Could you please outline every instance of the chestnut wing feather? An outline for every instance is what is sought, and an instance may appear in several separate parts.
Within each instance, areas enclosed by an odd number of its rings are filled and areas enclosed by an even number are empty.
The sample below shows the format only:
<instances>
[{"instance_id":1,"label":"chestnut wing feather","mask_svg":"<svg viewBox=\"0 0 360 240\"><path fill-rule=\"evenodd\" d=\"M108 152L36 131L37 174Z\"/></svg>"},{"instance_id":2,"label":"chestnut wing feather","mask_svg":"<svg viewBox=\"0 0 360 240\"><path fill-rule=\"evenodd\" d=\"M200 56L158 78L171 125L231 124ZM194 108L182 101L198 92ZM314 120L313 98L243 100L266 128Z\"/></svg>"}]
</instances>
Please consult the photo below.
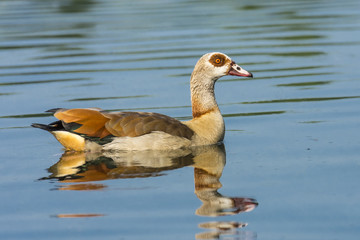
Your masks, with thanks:
<instances>
[{"instance_id":1,"label":"chestnut wing feather","mask_svg":"<svg viewBox=\"0 0 360 240\"><path fill-rule=\"evenodd\" d=\"M110 135L118 137L123 137L127 136L132 137L140 136L146 134L156 131L161 131L172 135L191 139L194 133L191 129L177 120L168 116L156 113L130 112L115 112L113 113L101 111L100 109L58 109L54 115L57 118L67 124L74 123L79 124L80 127L72 131L77 133L86 135L90 137L96 137L103 138Z\"/></svg>"},{"instance_id":2,"label":"chestnut wing feather","mask_svg":"<svg viewBox=\"0 0 360 240\"><path fill-rule=\"evenodd\" d=\"M111 134L105 127L106 122L110 120L103 115L98 109L60 109L55 112L54 116L60 120L68 124L73 123L79 124L80 127L72 131L77 133L86 135L92 137L97 137L102 138Z\"/></svg>"}]
</instances>

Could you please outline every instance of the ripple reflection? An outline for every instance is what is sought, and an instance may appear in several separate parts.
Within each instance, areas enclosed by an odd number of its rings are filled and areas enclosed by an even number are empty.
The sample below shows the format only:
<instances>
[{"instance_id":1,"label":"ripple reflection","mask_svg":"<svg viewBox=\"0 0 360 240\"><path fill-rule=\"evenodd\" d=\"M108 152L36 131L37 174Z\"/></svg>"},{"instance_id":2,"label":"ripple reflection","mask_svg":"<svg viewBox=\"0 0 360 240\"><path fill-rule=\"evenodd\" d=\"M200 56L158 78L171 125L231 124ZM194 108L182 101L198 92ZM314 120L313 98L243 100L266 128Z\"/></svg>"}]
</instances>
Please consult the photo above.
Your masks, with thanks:
<instances>
[{"instance_id":1,"label":"ripple reflection","mask_svg":"<svg viewBox=\"0 0 360 240\"><path fill-rule=\"evenodd\" d=\"M167 151L135 151L115 153L108 152L98 153L76 152L65 152L61 157L59 161L48 169L51 174L47 177L41 178L41 180L51 179L55 179L64 184L54 190L96 191L101 190L108 187L104 183L98 184L92 182L114 179L124 179L139 178L158 177L167 174L165 171L181 168L188 166L194 168L194 176L195 194L203 204L195 210L195 215L210 217L214 217L234 215L254 210L258 205L257 201L251 198L235 196L225 196L218 191L222 186L220 181L226 162L226 154L224 145L213 145ZM237 223L223 222L218 224L219 229L225 229L225 225L234 228L245 227L248 223ZM214 226L214 223L204 223L199 227Z\"/></svg>"}]
</instances>

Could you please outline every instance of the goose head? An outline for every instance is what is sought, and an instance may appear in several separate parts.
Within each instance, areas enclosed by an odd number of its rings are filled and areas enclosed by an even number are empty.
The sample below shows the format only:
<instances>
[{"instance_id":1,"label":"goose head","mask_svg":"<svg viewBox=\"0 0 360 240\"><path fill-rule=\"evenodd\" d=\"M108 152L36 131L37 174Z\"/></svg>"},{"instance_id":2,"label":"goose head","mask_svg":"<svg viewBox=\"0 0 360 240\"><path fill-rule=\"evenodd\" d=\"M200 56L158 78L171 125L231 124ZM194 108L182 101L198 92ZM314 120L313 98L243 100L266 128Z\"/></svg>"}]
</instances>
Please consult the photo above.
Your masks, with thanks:
<instances>
[{"instance_id":1,"label":"goose head","mask_svg":"<svg viewBox=\"0 0 360 240\"><path fill-rule=\"evenodd\" d=\"M190 82L191 96L193 117L196 118L212 111L219 109L215 99L214 88L215 82L220 78L224 76L229 75L247 77L253 77L252 73L249 72L242 68L234 62L231 58L224 54L219 52L215 52L211 53L208 53L202 56L198 61L192 73Z\"/></svg>"},{"instance_id":2,"label":"goose head","mask_svg":"<svg viewBox=\"0 0 360 240\"><path fill-rule=\"evenodd\" d=\"M213 53L208 53L204 55L200 58L195 66L192 76L192 81L201 81L201 84L206 84L213 83L220 78L224 76L229 75L247 77L253 77L252 73L247 71L234 62L232 59L225 54L218 52L211 52Z\"/></svg>"}]
</instances>

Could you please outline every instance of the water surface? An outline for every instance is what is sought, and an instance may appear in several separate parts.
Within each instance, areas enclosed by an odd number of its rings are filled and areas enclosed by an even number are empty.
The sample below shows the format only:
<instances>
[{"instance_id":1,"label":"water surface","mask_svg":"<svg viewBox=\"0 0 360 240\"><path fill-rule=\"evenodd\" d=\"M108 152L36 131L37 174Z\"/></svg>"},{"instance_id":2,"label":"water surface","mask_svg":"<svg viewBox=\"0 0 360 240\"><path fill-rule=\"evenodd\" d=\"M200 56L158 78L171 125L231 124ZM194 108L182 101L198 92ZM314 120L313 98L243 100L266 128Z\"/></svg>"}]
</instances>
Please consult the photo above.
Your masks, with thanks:
<instances>
[{"instance_id":1,"label":"water surface","mask_svg":"<svg viewBox=\"0 0 360 240\"><path fill-rule=\"evenodd\" d=\"M337 1L209 1L108 1L89 0L79 1L3 0L0 4L0 135L1 166L0 186L2 193L0 235L2 239L100 239L357 239L360 233L359 181L360 71L358 66L360 47L360 4L357 0ZM244 68L254 73L255 79L224 77L216 84L216 96L226 123L226 137L223 145L169 153L150 152L115 156L64 153L61 147L50 134L30 127L33 122L48 123L55 119L44 111L53 108L99 107L111 111L154 111L186 120L191 118L189 76L199 56L212 51L225 52Z\"/></svg>"}]
</instances>

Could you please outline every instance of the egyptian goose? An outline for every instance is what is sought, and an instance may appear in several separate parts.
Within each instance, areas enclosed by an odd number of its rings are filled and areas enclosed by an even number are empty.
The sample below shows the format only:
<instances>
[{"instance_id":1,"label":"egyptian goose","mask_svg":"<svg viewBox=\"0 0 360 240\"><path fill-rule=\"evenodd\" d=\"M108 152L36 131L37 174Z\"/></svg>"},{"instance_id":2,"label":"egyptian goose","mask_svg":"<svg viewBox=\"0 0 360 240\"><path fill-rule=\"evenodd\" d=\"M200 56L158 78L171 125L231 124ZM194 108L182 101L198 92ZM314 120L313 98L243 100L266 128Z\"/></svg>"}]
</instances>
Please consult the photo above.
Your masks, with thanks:
<instances>
[{"instance_id":1,"label":"egyptian goose","mask_svg":"<svg viewBox=\"0 0 360 240\"><path fill-rule=\"evenodd\" d=\"M158 149L175 149L194 146L215 144L222 141L224 137L225 129L224 122L215 98L214 91L214 84L220 77L228 75L252 77L252 74L239 66L226 55L218 52L204 54L198 61L192 73L190 83L192 110L193 119L186 121L179 121L168 116L157 113L135 112L107 112L97 108L79 109L65 109L61 108L48 110L47 112L53 112L55 117L60 120L47 125L34 123L32 126L46 130L53 134L58 141L68 150L77 151L112 151Z\"/></svg>"}]
</instances>

